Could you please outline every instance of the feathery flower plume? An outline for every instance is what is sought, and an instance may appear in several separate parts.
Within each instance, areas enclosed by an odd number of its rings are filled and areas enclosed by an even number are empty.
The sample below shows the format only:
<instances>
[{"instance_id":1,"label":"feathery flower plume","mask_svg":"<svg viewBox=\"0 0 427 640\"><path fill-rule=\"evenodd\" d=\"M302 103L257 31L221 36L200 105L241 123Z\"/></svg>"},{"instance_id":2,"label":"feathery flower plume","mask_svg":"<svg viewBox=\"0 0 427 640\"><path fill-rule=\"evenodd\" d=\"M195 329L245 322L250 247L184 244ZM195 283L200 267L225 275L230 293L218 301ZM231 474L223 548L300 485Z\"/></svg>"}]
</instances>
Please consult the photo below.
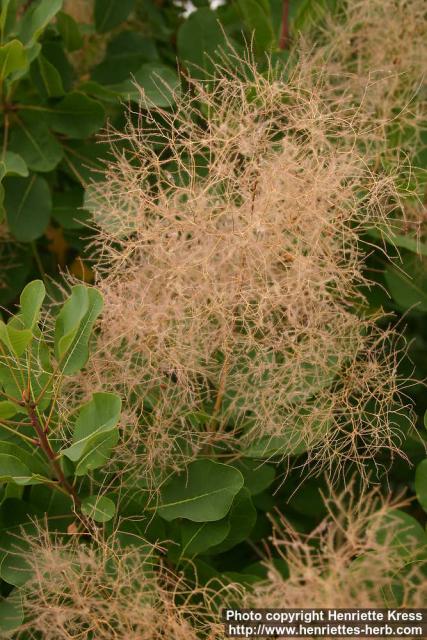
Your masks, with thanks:
<instances>
[{"instance_id":1,"label":"feathery flower plume","mask_svg":"<svg viewBox=\"0 0 427 640\"><path fill-rule=\"evenodd\" d=\"M362 111L339 98L322 75L307 74L304 64L259 72L250 57L232 59L233 69L219 63L210 82L191 81L189 90L177 96L174 112L156 107L141 95L143 110L130 116L126 133L111 135L113 141L124 140L127 146L106 168L104 181L93 185L87 200L97 226L98 284L107 301L101 327L100 350L84 384L92 388L96 380L119 390L135 407L126 456L140 476L151 481L164 470L182 467L199 452L209 450L225 456L257 451L262 458L272 448L283 458L306 451L317 467L328 466L339 472L344 460L355 460L364 474L364 460L382 449L394 449L399 413L407 412L399 397L396 350L392 333L378 329L376 318L368 316L360 286L368 284L362 272L365 247L359 238L366 229L384 225L401 203L392 175L371 171L378 130L373 143ZM362 151L357 140L365 136Z\"/></svg>"}]
</instances>

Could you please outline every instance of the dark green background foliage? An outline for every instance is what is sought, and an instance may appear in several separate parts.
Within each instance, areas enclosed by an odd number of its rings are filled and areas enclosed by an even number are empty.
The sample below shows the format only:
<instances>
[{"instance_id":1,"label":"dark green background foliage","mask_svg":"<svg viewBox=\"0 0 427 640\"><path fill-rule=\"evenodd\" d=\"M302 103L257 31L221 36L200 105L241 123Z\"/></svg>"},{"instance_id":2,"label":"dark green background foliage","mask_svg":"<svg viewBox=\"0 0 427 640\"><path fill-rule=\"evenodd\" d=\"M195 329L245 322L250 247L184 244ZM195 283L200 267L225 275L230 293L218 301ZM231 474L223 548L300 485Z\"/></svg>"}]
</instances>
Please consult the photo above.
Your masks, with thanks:
<instances>
[{"instance_id":1,"label":"dark green background foliage","mask_svg":"<svg viewBox=\"0 0 427 640\"><path fill-rule=\"evenodd\" d=\"M197 9L188 16L182 3L165 0L95 0L92 21L81 23L64 10L62 0L1 0L0 25L0 119L2 152L0 170L3 226L7 230L0 244L0 305L14 313L21 297L21 310L11 324L0 324L0 386L8 397L0 401L0 418L6 426L16 416L25 423L21 441L0 428L0 596L0 629L7 630L6 613L20 619L19 605L13 600L14 589L26 579L25 566L16 567L9 551L21 526L30 534L38 518L51 517L56 529L64 532L73 520L70 495L51 489L52 471L45 456L29 442L32 409L7 371L9 362L34 361L34 384L47 402L39 406L41 424L46 420L52 400L47 382L52 366L66 376L82 369L89 355L89 331L103 304L93 289L78 285L56 318L54 345L46 344L37 323L45 286L54 294L52 283L66 267L85 282L92 282L89 214L83 207L85 186L100 177L104 159L109 158L109 145L100 136L108 124L119 130L124 127L127 104L139 102L138 84L152 104L173 110L173 98L162 83L185 89L187 73L202 77L212 68L211 58L228 40L239 52L253 33L253 48L261 66L268 51L275 60L286 59L287 52L278 48L282 15L282 0L230 0L214 11L206 0L193 1ZM298 531L310 532L326 513L321 493L328 490L323 478L309 479L302 484L296 471L284 480L274 465L247 459L228 466L207 458L191 463L187 474L170 479L162 486L159 509L137 496L127 496L120 504L121 516L134 517L146 509L155 513L148 532L130 519L121 537L140 535L151 540L173 540L168 549L169 562L180 569L185 559L197 559L198 576L204 581L219 574L249 585L264 575L253 545L271 533L269 516L277 506ZM391 247L389 260L379 249L368 260L369 275L378 283L367 293L372 309L381 306L395 315L382 322L403 323L410 354L401 362L402 376L423 380L427 374L427 245L418 245L410 235L395 237L403 263ZM55 441L55 452L60 456L64 477L73 480L79 496L79 510L84 517L103 525L108 536L116 511L115 495L91 496L90 471L102 485L102 467L117 442L120 400L112 394L95 394L88 404L75 408L70 447ZM427 482L424 416L427 406L427 393L422 383L408 387L409 399L414 402L419 421L417 432L408 434L402 446L410 461L379 459L389 471L383 493L404 491L415 499L407 512L415 519L421 547L426 545ZM305 29L335 2L290 1L290 32ZM426 168L426 152L421 139L415 165ZM21 296L25 285L36 278L37 282ZM286 565L277 564L285 576ZM368 240L381 242L377 234Z\"/></svg>"}]
</instances>

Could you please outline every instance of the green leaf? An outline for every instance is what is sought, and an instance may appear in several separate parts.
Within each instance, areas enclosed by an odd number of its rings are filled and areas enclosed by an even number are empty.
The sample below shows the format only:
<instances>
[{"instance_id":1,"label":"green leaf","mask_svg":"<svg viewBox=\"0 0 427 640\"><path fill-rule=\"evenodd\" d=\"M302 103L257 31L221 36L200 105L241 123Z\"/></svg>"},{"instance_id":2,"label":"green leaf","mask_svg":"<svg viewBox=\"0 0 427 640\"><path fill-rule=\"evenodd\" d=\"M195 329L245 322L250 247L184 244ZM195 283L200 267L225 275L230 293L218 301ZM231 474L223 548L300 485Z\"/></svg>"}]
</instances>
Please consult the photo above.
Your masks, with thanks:
<instances>
[{"instance_id":1,"label":"green leaf","mask_svg":"<svg viewBox=\"0 0 427 640\"><path fill-rule=\"evenodd\" d=\"M97 131L103 126L105 118L105 113L101 104L97 101L79 92L72 92L57 104L55 109L52 113L50 120L50 124L54 130L77 139L89 137Z\"/></svg>"},{"instance_id":2,"label":"green leaf","mask_svg":"<svg viewBox=\"0 0 427 640\"><path fill-rule=\"evenodd\" d=\"M271 49L275 42L275 36L272 21L270 6L269 2L261 0L238 0L237 4L243 16L244 23L250 34L254 36L254 42L258 51L262 52Z\"/></svg>"},{"instance_id":3,"label":"green leaf","mask_svg":"<svg viewBox=\"0 0 427 640\"><path fill-rule=\"evenodd\" d=\"M103 306L103 298L97 290L83 285L77 285L72 288L70 297L65 303L57 317L55 327L55 355L61 366L62 371L66 374L76 373L85 365L89 356L89 349L88 345L93 325Z\"/></svg>"},{"instance_id":4,"label":"green leaf","mask_svg":"<svg viewBox=\"0 0 427 640\"><path fill-rule=\"evenodd\" d=\"M31 79L42 97L47 98L62 97L65 92L60 74L54 65L47 60L41 53L36 59L31 66Z\"/></svg>"},{"instance_id":5,"label":"green leaf","mask_svg":"<svg viewBox=\"0 0 427 640\"><path fill-rule=\"evenodd\" d=\"M215 13L207 8L202 8L190 14L178 30L177 41L178 54L182 62L190 63L192 75L199 73L201 68L209 72L213 67L212 63L209 58L213 57L219 46L225 44L224 35L218 22Z\"/></svg>"},{"instance_id":6,"label":"green leaf","mask_svg":"<svg viewBox=\"0 0 427 640\"><path fill-rule=\"evenodd\" d=\"M384 544L386 540L391 546L396 554L406 559L413 559L414 556L425 551L427 543L427 535L420 523L407 513L397 509L391 509L384 515L383 522L383 526L380 526L376 532L376 537L379 543Z\"/></svg>"},{"instance_id":7,"label":"green leaf","mask_svg":"<svg viewBox=\"0 0 427 640\"><path fill-rule=\"evenodd\" d=\"M62 11L58 13L56 20L56 25L66 48L70 53L79 49L83 46L83 38L80 32L79 26L72 16Z\"/></svg>"},{"instance_id":8,"label":"green leaf","mask_svg":"<svg viewBox=\"0 0 427 640\"><path fill-rule=\"evenodd\" d=\"M102 179L102 174L103 164L103 160L111 159L111 149L110 145L103 143L95 143L88 140L82 141L70 140L65 148L67 161L64 165L64 168L74 180L77 178L84 187L88 187L90 182Z\"/></svg>"},{"instance_id":9,"label":"green leaf","mask_svg":"<svg viewBox=\"0 0 427 640\"><path fill-rule=\"evenodd\" d=\"M0 598L0 633L10 632L19 627L24 622L24 615L21 598L18 592L14 591L8 598Z\"/></svg>"},{"instance_id":10,"label":"green leaf","mask_svg":"<svg viewBox=\"0 0 427 640\"><path fill-rule=\"evenodd\" d=\"M103 496L89 496L82 501L81 509L83 514L97 522L103 523L109 521L114 517L116 508L114 503L110 498Z\"/></svg>"},{"instance_id":11,"label":"green leaf","mask_svg":"<svg viewBox=\"0 0 427 640\"><path fill-rule=\"evenodd\" d=\"M81 229L83 224L89 220L90 213L82 208L84 191L79 187L74 188L63 192L53 192L53 203L52 216L57 223L64 229Z\"/></svg>"},{"instance_id":12,"label":"green leaf","mask_svg":"<svg viewBox=\"0 0 427 640\"><path fill-rule=\"evenodd\" d=\"M403 258L402 262L395 265L388 264L385 271L385 278L391 294L393 298L402 309L406 310L412 308L416 311L427 312L427 269L423 260L419 257L415 255L408 255Z\"/></svg>"},{"instance_id":13,"label":"green leaf","mask_svg":"<svg viewBox=\"0 0 427 640\"><path fill-rule=\"evenodd\" d=\"M13 1L12 3L12 7L10 7L11 1L12 0L2 0L1 2L0 19L0 31L2 36L2 40L3 42L3 37L10 10L11 8L13 11Z\"/></svg>"},{"instance_id":14,"label":"green leaf","mask_svg":"<svg viewBox=\"0 0 427 640\"><path fill-rule=\"evenodd\" d=\"M50 131L46 123L41 119L31 114L21 115L12 128L9 149L14 152L20 154L30 169L39 172L50 172L56 167L63 157L63 151L62 147L56 138Z\"/></svg>"},{"instance_id":15,"label":"green leaf","mask_svg":"<svg viewBox=\"0 0 427 640\"><path fill-rule=\"evenodd\" d=\"M76 469L76 475L82 475L101 466L107 461L113 447L118 443L118 429L117 425L120 417L121 407L121 400L117 395L110 393L95 393L90 401L80 408L74 427L72 445L60 453L74 462L78 462Z\"/></svg>"},{"instance_id":16,"label":"green leaf","mask_svg":"<svg viewBox=\"0 0 427 640\"><path fill-rule=\"evenodd\" d=\"M264 463L260 463L251 459L244 459L232 464L242 473L244 480L244 486L247 488L251 495L256 495L260 493L270 486L274 480L276 472L275 468L271 465Z\"/></svg>"},{"instance_id":17,"label":"green leaf","mask_svg":"<svg viewBox=\"0 0 427 640\"><path fill-rule=\"evenodd\" d=\"M0 419L8 419L13 417L22 410L18 405L10 401L0 401Z\"/></svg>"},{"instance_id":18,"label":"green leaf","mask_svg":"<svg viewBox=\"0 0 427 640\"><path fill-rule=\"evenodd\" d=\"M238 544L249 538L249 536L255 524L257 517L257 513L251 499L249 491L244 486L234 499L229 515L227 519L230 524L230 530L224 541L210 550L212 554L224 553Z\"/></svg>"},{"instance_id":19,"label":"green leaf","mask_svg":"<svg viewBox=\"0 0 427 640\"><path fill-rule=\"evenodd\" d=\"M2 504L0 508L0 577L9 584L16 586L22 586L32 576L32 569L26 558L29 546L28 538L37 534L41 524L45 529L46 525L51 526L48 513L45 517L45 512L41 511L30 504L21 500L8 498ZM72 514L67 514L59 518L54 518L52 525L56 530L66 531L67 526L72 522Z\"/></svg>"},{"instance_id":20,"label":"green leaf","mask_svg":"<svg viewBox=\"0 0 427 640\"><path fill-rule=\"evenodd\" d=\"M320 21L327 12L332 12L337 4L336 0L299 0L299 2L295 4L295 11L292 16L291 23L292 27L291 32L296 34L299 32L309 28L314 24Z\"/></svg>"},{"instance_id":21,"label":"green leaf","mask_svg":"<svg viewBox=\"0 0 427 640\"><path fill-rule=\"evenodd\" d=\"M305 442L302 441L298 433L294 432L289 436L265 436L253 442L249 447L244 449L244 455L250 458L257 458L262 459L269 458L273 456L298 455L304 452L307 448Z\"/></svg>"},{"instance_id":22,"label":"green leaf","mask_svg":"<svg viewBox=\"0 0 427 640\"><path fill-rule=\"evenodd\" d=\"M127 100L139 101L143 97L143 103L149 106L167 107L173 105L175 101L174 95L179 86L179 82L178 77L175 71L165 65L154 63L145 63L134 74L134 78L126 81L118 85L112 85L113 89L118 92L120 96Z\"/></svg>"},{"instance_id":23,"label":"green leaf","mask_svg":"<svg viewBox=\"0 0 427 640\"><path fill-rule=\"evenodd\" d=\"M134 0L120 0L120 3L115 0L95 0L94 14L96 30L100 33L104 33L112 29L127 19L127 18L134 7Z\"/></svg>"},{"instance_id":24,"label":"green leaf","mask_svg":"<svg viewBox=\"0 0 427 640\"><path fill-rule=\"evenodd\" d=\"M127 79L140 68L143 63L159 61L159 57L154 39L148 37L144 34L136 31L125 31L120 33L108 43L106 55L102 62L93 69L91 76L93 80L104 85L113 85L121 82Z\"/></svg>"},{"instance_id":25,"label":"green leaf","mask_svg":"<svg viewBox=\"0 0 427 640\"><path fill-rule=\"evenodd\" d=\"M0 47L0 82L1 82L12 73L26 69L28 65L28 60L26 51L23 45L20 41L15 39Z\"/></svg>"},{"instance_id":26,"label":"green leaf","mask_svg":"<svg viewBox=\"0 0 427 640\"><path fill-rule=\"evenodd\" d=\"M5 205L9 230L19 242L30 242L41 236L45 230L49 222L52 205L50 190L47 183L43 178L33 175L27 178L6 178L4 182L5 190Z\"/></svg>"},{"instance_id":27,"label":"green leaf","mask_svg":"<svg viewBox=\"0 0 427 640\"><path fill-rule=\"evenodd\" d=\"M197 460L190 465L187 472L171 478L161 489L161 497L158 512L160 516L169 521L180 517L197 522L207 522L219 520L227 514L235 496L243 486L244 480L242 475L236 468L209 460Z\"/></svg>"},{"instance_id":28,"label":"green leaf","mask_svg":"<svg viewBox=\"0 0 427 640\"><path fill-rule=\"evenodd\" d=\"M415 489L417 496L419 502L423 509L427 512L427 458L419 463L416 469L415 480Z\"/></svg>"},{"instance_id":29,"label":"green leaf","mask_svg":"<svg viewBox=\"0 0 427 640\"><path fill-rule=\"evenodd\" d=\"M7 151L0 162L0 181L6 176L16 176L27 177L29 174L28 168L26 164L24 159L19 155L10 151Z\"/></svg>"},{"instance_id":30,"label":"green leaf","mask_svg":"<svg viewBox=\"0 0 427 640\"><path fill-rule=\"evenodd\" d=\"M179 526L181 534L181 545L180 558L191 558L206 552L212 547L219 544L225 540L230 530L230 525L227 519L224 519L211 522L192 522L185 519Z\"/></svg>"},{"instance_id":31,"label":"green leaf","mask_svg":"<svg viewBox=\"0 0 427 640\"><path fill-rule=\"evenodd\" d=\"M46 295L46 291L44 283L40 280L34 280L27 285L22 292L20 298L21 313L20 316L24 323L25 329L32 329L39 320L41 307Z\"/></svg>"},{"instance_id":32,"label":"green leaf","mask_svg":"<svg viewBox=\"0 0 427 640\"><path fill-rule=\"evenodd\" d=\"M16 443L14 440L0 441L0 454L4 454L16 458L27 467L32 478L27 484L38 484L40 475L41 476L49 478L51 476L51 472L47 462L42 453L28 443L24 442L17 436L15 436ZM11 437L9 433L7 437Z\"/></svg>"},{"instance_id":33,"label":"green leaf","mask_svg":"<svg viewBox=\"0 0 427 640\"><path fill-rule=\"evenodd\" d=\"M10 352L15 354L18 357L22 356L32 340L33 336L32 331L28 329L17 329L9 324L7 325L0 319L0 341L8 348Z\"/></svg>"},{"instance_id":34,"label":"green leaf","mask_svg":"<svg viewBox=\"0 0 427 640\"><path fill-rule=\"evenodd\" d=\"M26 44L30 44L36 41L53 18L60 10L62 8L63 0L40 0L38 3L28 9L21 22L21 26L19 34L21 40Z\"/></svg>"},{"instance_id":35,"label":"green leaf","mask_svg":"<svg viewBox=\"0 0 427 640\"><path fill-rule=\"evenodd\" d=\"M19 485L26 485L30 483L32 474L27 466L16 457L8 454L0 453L0 482L13 482Z\"/></svg>"},{"instance_id":36,"label":"green leaf","mask_svg":"<svg viewBox=\"0 0 427 640\"><path fill-rule=\"evenodd\" d=\"M403 235L394 233L387 229L378 228L376 229L370 229L368 233L369 236L386 243L391 246L405 249L419 255L427 256L427 244L420 242L414 234Z\"/></svg>"}]
</instances>

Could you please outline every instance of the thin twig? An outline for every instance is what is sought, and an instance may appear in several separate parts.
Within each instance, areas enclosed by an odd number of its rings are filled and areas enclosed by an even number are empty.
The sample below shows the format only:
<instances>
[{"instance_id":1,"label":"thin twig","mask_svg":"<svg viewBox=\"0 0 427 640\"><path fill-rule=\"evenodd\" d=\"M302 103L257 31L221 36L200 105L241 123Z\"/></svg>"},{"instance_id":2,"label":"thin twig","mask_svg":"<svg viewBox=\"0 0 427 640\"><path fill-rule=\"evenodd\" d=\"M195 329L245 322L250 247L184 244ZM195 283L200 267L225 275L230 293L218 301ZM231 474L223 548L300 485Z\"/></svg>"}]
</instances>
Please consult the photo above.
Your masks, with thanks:
<instances>
[{"instance_id":1,"label":"thin twig","mask_svg":"<svg viewBox=\"0 0 427 640\"><path fill-rule=\"evenodd\" d=\"M289 6L290 0L283 0L281 30L279 42L279 50L286 50L289 46Z\"/></svg>"}]
</instances>

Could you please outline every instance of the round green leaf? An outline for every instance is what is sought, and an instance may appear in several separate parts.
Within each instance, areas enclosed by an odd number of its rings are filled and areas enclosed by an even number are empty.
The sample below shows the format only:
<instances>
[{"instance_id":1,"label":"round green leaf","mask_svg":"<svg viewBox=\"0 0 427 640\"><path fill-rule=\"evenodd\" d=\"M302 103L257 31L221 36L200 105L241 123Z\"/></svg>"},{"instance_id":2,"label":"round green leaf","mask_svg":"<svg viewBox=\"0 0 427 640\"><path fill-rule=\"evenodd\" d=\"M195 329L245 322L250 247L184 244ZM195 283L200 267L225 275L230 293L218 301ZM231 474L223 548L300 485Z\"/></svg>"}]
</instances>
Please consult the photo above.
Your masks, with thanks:
<instances>
[{"instance_id":1,"label":"round green leaf","mask_svg":"<svg viewBox=\"0 0 427 640\"><path fill-rule=\"evenodd\" d=\"M0 161L0 179L2 179L6 176L16 176L27 177L29 174L28 168L24 159L19 155L8 150L4 155Z\"/></svg>"},{"instance_id":2,"label":"round green leaf","mask_svg":"<svg viewBox=\"0 0 427 640\"><path fill-rule=\"evenodd\" d=\"M89 496L82 501L81 509L83 514L97 522L103 523L111 520L114 516L116 507L112 500L104 496Z\"/></svg>"},{"instance_id":3,"label":"round green leaf","mask_svg":"<svg viewBox=\"0 0 427 640\"><path fill-rule=\"evenodd\" d=\"M40 0L40 2L36 3L26 11L22 20L19 34L20 38L25 44L29 44L35 42L52 19L56 14L62 8L63 0Z\"/></svg>"},{"instance_id":4,"label":"round green leaf","mask_svg":"<svg viewBox=\"0 0 427 640\"><path fill-rule=\"evenodd\" d=\"M229 515L227 519L230 525L230 530L224 541L220 543L210 550L210 553L216 554L227 551L248 538L255 524L257 517L257 513L252 501L249 491L244 486L234 499Z\"/></svg>"},{"instance_id":5,"label":"round green leaf","mask_svg":"<svg viewBox=\"0 0 427 640\"><path fill-rule=\"evenodd\" d=\"M31 478L31 473L27 466L14 456L0 453L0 482L14 482L20 485L24 485L28 484Z\"/></svg>"},{"instance_id":6,"label":"round green leaf","mask_svg":"<svg viewBox=\"0 0 427 640\"><path fill-rule=\"evenodd\" d=\"M77 50L83 46L83 38L80 32L79 26L75 20L68 14L62 11L58 13L56 20L56 25L65 45L66 49L71 52Z\"/></svg>"},{"instance_id":7,"label":"round green leaf","mask_svg":"<svg viewBox=\"0 0 427 640\"><path fill-rule=\"evenodd\" d=\"M384 544L385 540L390 541L395 553L400 556L406 558L412 558L419 553L421 553L426 549L427 541L427 535L420 523L414 518L407 513L398 509L391 509L384 517L384 525L377 530L376 535L377 539L380 544Z\"/></svg>"},{"instance_id":8,"label":"round green leaf","mask_svg":"<svg viewBox=\"0 0 427 640\"><path fill-rule=\"evenodd\" d=\"M48 184L43 178L34 175L27 178L8 178L4 180L5 190L5 205L7 216L8 225L11 232L18 241L25 242L33 241L42 235L49 222L52 207L50 190Z\"/></svg>"},{"instance_id":9,"label":"round green leaf","mask_svg":"<svg viewBox=\"0 0 427 640\"><path fill-rule=\"evenodd\" d=\"M14 72L24 70L28 64L27 53L22 43L18 40L15 39L0 47L0 80L1 82L9 75Z\"/></svg>"},{"instance_id":10,"label":"round green leaf","mask_svg":"<svg viewBox=\"0 0 427 640\"><path fill-rule=\"evenodd\" d=\"M210 8L201 8L190 15L182 24L178 31L177 40L178 53L181 60L190 64L192 73L198 73L201 71L195 67L208 70L212 70L212 63L210 59L221 44L224 44L224 34L217 20L215 13Z\"/></svg>"},{"instance_id":11,"label":"round green leaf","mask_svg":"<svg viewBox=\"0 0 427 640\"><path fill-rule=\"evenodd\" d=\"M147 37L147 35L136 31L123 31L110 41L108 44L105 58L93 70L91 76L94 81L103 85L110 85L119 83L129 78L130 75L135 73L144 63L158 61L159 57L154 39Z\"/></svg>"},{"instance_id":12,"label":"round green leaf","mask_svg":"<svg viewBox=\"0 0 427 640\"><path fill-rule=\"evenodd\" d=\"M12 631L21 625L24 619L24 616L21 599L17 592L13 592L9 597L0 599L0 632L6 633Z\"/></svg>"},{"instance_id":13,"label":"round green leaf","mask_svg":"<svg viewBox=\"0 0 427 640\"><path fill-rule=\"evenodd\" d=\"M101 104L97 101L79 92L71 92L64 99L60 101L51 115L50 124L54 130L77 139L89 137L97 131L103 126L105 118L105 113Z\"/></svg>"},{"instance_id":14,"label":"round green leaf","mask_svg":"<svg viewBox=\"0 0 427 640\"><path fill-rule=\"evenodd\" d=\"M206 552L212 547L219 544L225 540L230 530L230 525L226 518L218 521L200 523L184 520L179 527L181 534L181 549L179 553L179 557L190 558Z\"/></svg>"},{"instance_id":15,"label":"round green leaf","mask_svg":"<svg viewBox=\"0 0 427 640\"><path fill-rule=\"evenodd\" d=\"M427 312L427 272L425 262L418 255L407 255L401 262L387 265L385 272L385 279L391 294L393 298L402 309L406 310L410 308L420 312Z\"/></svg>"},{"instance_id":16,"label":"round green leaf","mask_svg":"<svg viewBox=\"0 0 427 640\"><path fill-rule=\"evenodd\" d=\"M243 486L244 480L242 474L233 467L210 460L199 460L194 462L189 466L188 471L177 476L173 476L161 490L160 506L158 512L160 516L169 521L180 517L197 522L208 522L218 520L224 517L230 509L234 498Z\"/></svg>"},{"instance_id":17,"label":"round green leaf","mask_svg":"<svg viewBox=\"0 0 427 640\"><path fill-rule=\"evenodd\" d=\"M21 313L20 316L24 323L25 328L31 329L38 321L40 314L41 307L46 295L46 291L44 283L40 280L34 280L27 285L22 292L20 298Z\"/></svg>"},{"instance_id":18,"label":"round green leaf","mask_svg":"<svg viewBox=\"0 0 427 640\"><path fill-rule=\"evenodd\" d=\"M65 303L57 317L55 327L55 354L63 372L67 374L75 373L85 365L89 356L89 349L88 344L94 322L102 310L103 304L103 297L96 289L82 285L77 285L72 288L72 294Z\"/></svg>"},{"instance_id":19,"label":"round green leaf","mask_svg":"<svg viewBox=\"0 0 427 640\"><path fill-rule=\"evenodd\" d=\"M165 65L154 63L145 63L133 74L133 78L126 81L118 85L111 86L126 100L132 100L138 102L142 96L147 106L167 107L174 104L174 95L179 85L178 77L175 71Z\"/></svg>"},{"instance_id":20,"label":"round green leaf","mask_svg":"<svg viewBox=\"0 0 427 640\"><path fill-rule=\"evenodd\" d=\"M118 440L118 430L117 426L121 410L121 400L117 395L110 393L95 393L90 401L82 406L78 414L74 428L72 445L61 452L71 461L78 463L75 471L76 475L83 475L90 470L98 468L105 463Z\"/></svg>"},{"instance_id":21,"label":"round green leaf","mask_svg":"<svg viewBox=\"0 0 427 640\"><path fill-rule=\"evenodd\" d=\"M38 91L43 98L62 97L65 93L61 77L59 72L54 65L41 54L40 54L32 64L31 67L31 78Z\"/></svg>"},{"instance_id":22,"label":"round green leaf","mask_svg":"<svg viewBox=\"0 0 427 640\"><path fill-rule=\"evenodd\" d=\"M120 3L116 0L95 0L94 14L96 30L100 33L104 33L112 29L125 20L126 20L134 6L134 0L120 0Z\"/></svg>"},{"instance_id":23,"label":"round green leaf","mask_svg":"<svg viewBox=\"0 0 427 640\"><path fill-rule=\"evenodd\" d=\"M9 149L22 157L31 170L41 172L50 172L56 167L63 157L63 149L56 138L49 130L45 122L32 114L27 113L24 115L20 115L19 119L12 128Z\"/></svg>"},{"instance_id":24,"label":"round green leaf","mask_svg":"<svg viewBox=\"0 0 427 640\"><path fill-rule=\"evenodd\" d=\"M274 481L276 470L273 466L268 464L259 462L251 459L244 459L232 464L243 474L245 486L247 488L251 495L257 495L266 489Z\"/></svg>"},{"instance_id":25,"label":"round green leaf","mask_svg":"<svg viewBox=\"0 0 427 640\"><path fill-rule=\"evenodd\" d=\"M23 409L16 404L10 401L0 401L0 419L7 419L11 418L21 411Z\"/></svg>"}]
</instances>

